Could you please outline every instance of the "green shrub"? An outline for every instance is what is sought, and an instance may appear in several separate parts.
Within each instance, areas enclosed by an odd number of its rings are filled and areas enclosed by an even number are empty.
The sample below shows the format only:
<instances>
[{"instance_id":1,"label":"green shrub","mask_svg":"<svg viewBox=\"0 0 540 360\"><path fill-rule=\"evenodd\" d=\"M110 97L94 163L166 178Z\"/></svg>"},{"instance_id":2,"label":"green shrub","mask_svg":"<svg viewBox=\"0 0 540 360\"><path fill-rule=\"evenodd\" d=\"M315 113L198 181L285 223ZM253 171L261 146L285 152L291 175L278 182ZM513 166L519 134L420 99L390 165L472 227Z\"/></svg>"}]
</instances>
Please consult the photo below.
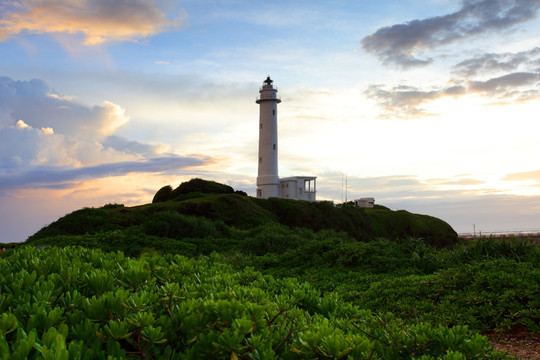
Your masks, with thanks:
<instances>
[{"instance_id":1,"label":"green shrub","mask_svg":"<svg viewBox=\"0 0 540 360\"><path fill-rule=\"evenodd\" d=\"M355 304L376 311L391 311L406 318L414 318L447 325L467 324L479 331L494 330L507 330L516 325L525 325L532 331L539 331L538 322L540 318L540 270L525 263L517 263L512 260L494 260L442 270L431 275L423 276L414 275L396 278L386 278L372 284L367 289L357 292Z\"/></svg>"},{"instance_id":2,"label":"green shrub","mask_svg":"<svg viewBox=\"0 0 540 360\"><path fill-rule=\"evenodd\" d=\"M178 197L192 192L196 192L206 194L230 194L234 193L234 189L230 186L218 183L214 181L199 179L201 178L195 178L185 182L181 183L178 187L171 192L169 199L174 199Z\"/></svg>"},{"instance_id":3,"label":"green shrub","mask_svg":"<svg viewBox=\"0 0 540 360\"><path fill-rule=\"evenodd\" d=\"M106 252L77 247L36 249L24 246L0 257L0 284L3 294L0 305L0 354L5 359L95 359L132 357L162 359L174 358L189 359L261 359L366 358L413 359L422 354L423 358L462 358L503 359L502 355L489 347L488 339L463 327L450 328L423 323L407 325L391 314L378 316L345 302L336 294L322 295L311 286L293 279L278 280L249 268L237 271L222 263L218 254L196 260L176 255L147 254L138 259L131 259L118 252Z\"/></svg>"},{"instance_id":4,"label":"green shrub","mask_svg":"<svg viewBox=\"0 0 540 360\"><path fill-rule=\"evenodd\" d=\"M163 253L167 253L182 254L188 256L194 256L198 254L197 246L187 241L160 237L146 234L136 229L128 229L126 230L118 230L105 232L101 232L96 234L74 235L61 235L43 238L33 241L33 245L52 245L61 247L72 246L79 246L102 249L106 251L121 251L131 256L138 256L142 253L149 250L159 251Z\"/></svg>"},{"instance_id":5,"label":"green shrub","mask_svg":"<svg viewBox=\"0 0 540 360\"><path fill-rule=\"evenodd\" d=\"M43 228L29 238L27 242L31 243L36 239L58 235L82 235L87 233L91 234L99 232L120 229L121 227L113 222L107 210L103 208L84 208L73 212L61 218L50 225ZM118 208L123 206L115 206L111 208Z\"/></svg>"},{"instance_id":6,"label":"green shrub","mask_svg":"<svg viewBox=\"0 0 540 360\"><path fill-rule=\"evenodd\" d=\"M290 229L285 226L277 224L271 224L259 227L251 231L248 237L244 240L242 248L246 252L261 256L267 253L274 253L281 254L291 249L294 249L308 242L308 239L302 236L302 230L298 229Z\"/></svg>"},{"instance_id":7,"label":"green shrub","mask_svg":"<svg viewBox=\"0 0 540 360\"><path fill-rule=\"evenodd\" d=\"M461 247L455 252L456 260L462 262L471 262L480 260L505 259L513 259L519 262L528 262L540 264L540 249L533 240L514 238L502 239L496 238L481 238L470 241L466 246Z\"/></svg>"},{"instance_id":8,"label":"green shrub","mask_svg":"<svg viewBox=\"0 0 540 360\"><path fill-rule=\"evenodd\" d=\"M173 210L169 210L154 214L144 222L142 226L145 234L176 239L180 240L185 238L219 237L227 234L227 228L223 222L219 221L215 221L202 217L184 215L180 214Z\"/></svg>"},{"instance_id":9,"label":"green shrub","mask_svg":"<svg viewBox=\"0 0 540 360\"><path fill-rule=\"evenodd\" d=\"M124 206L123 204L113 203L109 203L107 204L106 204L101 208L106 209L111 209L124 208Z\"/></svg>"}]
</instances>

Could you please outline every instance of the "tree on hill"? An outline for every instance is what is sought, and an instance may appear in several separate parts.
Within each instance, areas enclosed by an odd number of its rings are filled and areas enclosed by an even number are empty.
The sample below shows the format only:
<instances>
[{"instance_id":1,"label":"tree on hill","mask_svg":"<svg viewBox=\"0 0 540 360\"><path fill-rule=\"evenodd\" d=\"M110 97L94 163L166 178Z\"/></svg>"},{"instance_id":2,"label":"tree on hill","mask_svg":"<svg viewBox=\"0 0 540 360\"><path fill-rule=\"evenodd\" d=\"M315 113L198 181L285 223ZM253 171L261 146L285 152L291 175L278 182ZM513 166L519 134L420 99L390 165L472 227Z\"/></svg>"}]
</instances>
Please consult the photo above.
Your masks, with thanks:
<instances>
[{"instance_id":1,"label":"tree on hill","mask_svg":"<svg viewBox=\"0 0 540 360\"><path fill-rule=\"evenodd\" d=\"M212 194L231 194L235 192L233 188L227 185L218 183L214 181L206 180L198 178L194 178L186 182L181 183L174 191L170 185L162 187L155 195L152 202L153 203L163 202L176 199L181 196L191 193Z\"/></svg>"},{"instance_id":2,"label":"tree on hill","mask_svg":"<svg viewBox=\"0 0 540 360\"><path fill-rule=\"evenodd\" d=\"M165 202L166 201L170 199L171 194L173 190L171 186L170 185L166 185L159 190L158 191L154 196L152 202L153 203Z\"/></svg>"}]
</instances>

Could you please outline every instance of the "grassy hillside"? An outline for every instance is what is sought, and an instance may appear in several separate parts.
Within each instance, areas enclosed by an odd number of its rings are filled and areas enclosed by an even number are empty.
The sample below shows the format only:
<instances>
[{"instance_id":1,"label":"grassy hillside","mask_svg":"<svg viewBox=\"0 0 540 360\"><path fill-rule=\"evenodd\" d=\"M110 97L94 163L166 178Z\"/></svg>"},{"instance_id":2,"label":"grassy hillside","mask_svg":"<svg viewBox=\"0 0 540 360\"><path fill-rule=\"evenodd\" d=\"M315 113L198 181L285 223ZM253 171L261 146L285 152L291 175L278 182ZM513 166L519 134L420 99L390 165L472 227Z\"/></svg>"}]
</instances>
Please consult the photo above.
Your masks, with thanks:
<instances>
[{"instance_id":1,"label":"grassy hillside","mask_svg":"<svg viewBox=\"0 0 540 360\"><path fill-rule=\"evenodd\" d=\"M181 185L176 189L165 187L159 190L151 204L133 207L109 204L101 208L85 208L67 215L39 231L28 239L29 244L37 243L48 237L62 235L80 235L102 233L117 230L130 233L141 233L145 235L180 240L187 238L215 237L237 239L242 237L242 232L252 230L258 227L281 224L291 228L302 228L314 231L331 230L342 232L359 241L369 241L381 237L393 239L407 237L420 237L428 244L438 247L451 246L457 242L457 234L446 222L430 216L415 214L404 211L393 211L386 209L365 209L349 206L336 207L330 202L311 202L273 198L269 199L258 199L235 193L233 189L225 185L195 179Z\"/></svg>"}]
</instances>

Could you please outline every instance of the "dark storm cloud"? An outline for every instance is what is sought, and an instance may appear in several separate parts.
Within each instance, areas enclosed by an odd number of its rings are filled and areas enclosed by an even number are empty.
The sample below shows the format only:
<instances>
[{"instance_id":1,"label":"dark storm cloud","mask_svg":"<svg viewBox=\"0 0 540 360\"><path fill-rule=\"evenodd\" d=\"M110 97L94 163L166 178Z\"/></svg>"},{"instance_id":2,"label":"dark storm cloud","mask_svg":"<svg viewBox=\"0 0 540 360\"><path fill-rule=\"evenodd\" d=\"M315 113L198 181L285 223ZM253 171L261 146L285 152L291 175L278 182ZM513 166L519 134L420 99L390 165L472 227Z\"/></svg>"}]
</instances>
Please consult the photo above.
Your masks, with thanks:
<instances>
[{"instance_id":1,"label":"dark storm cloud","mask_svg":"<svg viewBox=\"0 0 540 360\"><path fill-rule=\"evenodd\" d=\"M433 59L427 58L422 59L416 56L417 52L433 48L467 38L471 36L493 31L508 29L517 24L533 19L540 8L540 1L536 0L465 0L459 10L450 14L420 20L416 19L403 24L398 24L382 28L362 39L361 44L366 51L373 53L385 64L393 64L403 67L408 67L429 64Z\"/></svg>"},{"instance_id":2,"label":"dark storm cloud","mask_svg":"<svg viewBox=\"0 0 540 360\"><path fill-rule=\"evenodd\" d=\"M540 47L537 47L530 50L514 53L503 53L499 54L495 53L491 53L483 54L461 62L454 66L454 71L455 73L462 76L469 77L488 72L499 71L510 72L523 69L528 69L540 71Z\"/></svg>"},{"instance_id":3,"label":"dark storm cloud","mask_svg":"<svg viewBox=\"0 0 540 360\"><path fill-rule=\"evenodd\" d=\"M183 168L202 165L212 161L210 158L186 157L171 155L146 160L136 161L129 161L103 164L77 168L53 166L35 166L15 172L0 170L0 188L4 190L9 189L9 190L26 188L38 188L61 189L73 187L73 183L78 181L94 179L111 176L119 176L134 173L160 173L170 171L177 171Z\"/></svg>"}]
</instances>

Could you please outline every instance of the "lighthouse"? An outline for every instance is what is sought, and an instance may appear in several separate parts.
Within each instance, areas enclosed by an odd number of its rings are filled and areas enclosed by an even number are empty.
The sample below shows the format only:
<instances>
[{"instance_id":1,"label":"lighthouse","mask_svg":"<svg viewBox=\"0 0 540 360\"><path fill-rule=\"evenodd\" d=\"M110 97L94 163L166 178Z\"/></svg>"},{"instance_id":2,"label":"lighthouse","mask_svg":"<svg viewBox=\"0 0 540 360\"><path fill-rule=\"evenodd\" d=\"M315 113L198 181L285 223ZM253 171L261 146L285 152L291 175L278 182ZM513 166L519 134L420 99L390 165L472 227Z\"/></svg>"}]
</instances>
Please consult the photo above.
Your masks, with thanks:
<instances>
[{"instance_id":1,"label":"lighthouse","mask_svg":"<svg viewBox=\"0 0 540 360\"><path fill-rule=\"evenodd\" d=\"M280 181L278 173L278 140L277 117L277 104L282 102L277 94L278 90L273 85L273 80L268 76L259 90L259 96L256 101L259 106L260 113L259 116L259 138L258 161L257 192L257 198L280 197Z\"/></svg>"},{"instance_id":2,"label":"lighthouse","mask_svg":"<svg viewBox=\"0 0 540 360\"><path fill-rule=\"evenodd\" d=\"M277 104L282 101L277 94L278 90L273 85L273 80L268 76L259 90L259 96L255 102L260 105L259 126L258 171L257 182L257 198L268 198L273 197L296 200L316 201L316 176L296 176L281 178L280 180L278 173L278 140L277 117Z\"/></svg>"}]
</instances>

